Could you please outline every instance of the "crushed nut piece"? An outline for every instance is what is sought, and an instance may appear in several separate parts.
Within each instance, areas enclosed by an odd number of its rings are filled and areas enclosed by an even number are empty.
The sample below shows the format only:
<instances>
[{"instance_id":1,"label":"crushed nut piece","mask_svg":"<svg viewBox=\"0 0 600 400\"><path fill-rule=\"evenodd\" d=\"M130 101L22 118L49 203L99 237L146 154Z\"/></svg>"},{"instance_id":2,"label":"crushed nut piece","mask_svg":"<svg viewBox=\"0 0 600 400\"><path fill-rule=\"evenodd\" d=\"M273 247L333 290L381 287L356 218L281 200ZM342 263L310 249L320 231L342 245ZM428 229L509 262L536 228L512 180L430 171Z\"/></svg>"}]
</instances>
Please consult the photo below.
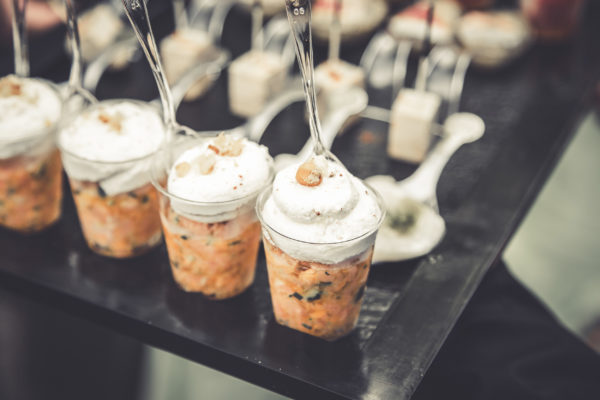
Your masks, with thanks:
<instances>
[{"instance_id":1,"label":"crushed nut piece","mask_svg":"<svg viewBox=\"0 0 600 400\"><path fill-rule=\"evenodd\" d=\"M194 160L194 164L198 165L199 171L202 175L206 175L210 174L213 170L216 162L216 158L214 154L206 154L198 157Z\"/></svg>"},{"instance_id":2,"label":"crushed nut piece","mask_svg":"<svg viewBox=\"0 0 600 400\"><path fill-rule=\"evenodd\" d=\"M191 165L187 162L183 162L175 166L176 174L179 177L183 177L188 174L191 168Z\"/></svg>"},{"instance_id":3,"label":"crushed nut piece","mask_svg":"<svg viewBox=\"0 0 600 400\"><path fill-rule=\"evenodd\" d=\"M99 112L98 119L103 123L109 125L110 129L120 133L122 128L122 122L124 118L122 114L118 112L112 115L110 115L105 112Z\"/></svg>"},{"instance_id":4,"label":"crushed nut piece","mask_svg":"<svg viewBox=\"0 0 600 400\"><path fill-rule=\"evenodd\" d=\"M243 149L243 137L235 138L231 136L228 136L221 132L209 147L218 154L224 156L228 156L235 157L240 155Z\"/></svg>"},{"instance_id":5,"label":"crushed nut piece","mask_svg":"<svg viewBox=\"0 0 600 400\"><path fill-rule=\"evenodd\" d=\"M7 77L0 79L0 97L18 96L22 94L22 87L20 83L16 77L12 76L7 76Z\"/></svg>"},{"instance_id":6,"label":"crushed nut piece","mask_svg":"<svg viewBox=\"0 0 600 400\"><path fill-rule=\"evenodd\" d=\"M300 165L297 171L296 175L296 179L299 184L306 186L318 186L322 181L322 177L323 173L312 159L307 161Z\"/></svg>"}]
</instances>

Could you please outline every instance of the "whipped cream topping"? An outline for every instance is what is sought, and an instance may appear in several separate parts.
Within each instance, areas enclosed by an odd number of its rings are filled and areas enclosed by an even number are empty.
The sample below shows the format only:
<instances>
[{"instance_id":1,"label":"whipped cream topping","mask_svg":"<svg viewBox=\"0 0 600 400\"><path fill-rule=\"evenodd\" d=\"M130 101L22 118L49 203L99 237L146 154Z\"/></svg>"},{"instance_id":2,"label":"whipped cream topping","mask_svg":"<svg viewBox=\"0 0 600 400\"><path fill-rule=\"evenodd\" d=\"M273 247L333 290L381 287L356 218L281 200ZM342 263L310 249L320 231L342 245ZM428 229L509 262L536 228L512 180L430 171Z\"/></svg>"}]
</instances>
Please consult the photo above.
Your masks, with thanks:
<instances>
[{"instance_id":1,"label":"whipped cream topping","mask_svg":"<svg viewBox=\"0 0 600 400\"><path fill-rule=\"evenodd\" d=\"M110 100L99 104L86 110L65 125L59 134L59 145L63 151L63 163L66 171L70 178L86 181L97 182L109 196L137 188L150 181L149 173L151 157L165 141L166 133L163 123L157 111L144 103L126 100Z\"/></svg>"},{"instance_id":2,"label":"whipped cream topping","mask_svg":"<svg viewBox=\"0 0 600 400\"><path fill-rule=\"evenodd\" d=\"M198 144L184 151L173 164L168 176L167 189L169 193L188 202L172 199L173 208L191 218L208 222L214 222L214 216L221 220L231 219L235 215L234 211L246 203L253 203L254 198L248 199L252 194L256 194L270 182L273 161L266 147L255 143L236 135L226 135L222 134L217 137L199 141ZM241 203L235 203L235 199L242 199Z\"/></svg>"},{"instance_id":3,"label":"whipped cream topping","mask_svg":"<svg viewBox=\"0 0 600 400\"><path fill-rule=\"evenodd\" d=\"M21 153L28 150L31 146L35 145L35 139L43 137L56 125L61 117L62 103L58 93L48 84L41 80L17 77L13 74L0 79L0 158L7 158Z\"/></svg>"},{"instance_id":4,"label":"whipped cream topping","mask_svg":"<svg viewBox=\"0 0 600 400\"><path fill-rule=\"evenodd\" d=\"M262 210L262 217L265 223L280 235L274 234L267 238L289 255L301 260L318 262L326 264L334 264L361 253L374 243L374 235L370 235L355 241L351 240L376 229L381 219L382 212L374 192L368 188L357 178L352 175L342 166L319 155L312 160L320 172L320 184L310 186L299 181L303 164L294 164L279 172L274 181L272 193L266 201ZM339 246L339 242L351 241L345 244ZM316 248L315 243L324 245Z\"/></svg>"}]
</instances>

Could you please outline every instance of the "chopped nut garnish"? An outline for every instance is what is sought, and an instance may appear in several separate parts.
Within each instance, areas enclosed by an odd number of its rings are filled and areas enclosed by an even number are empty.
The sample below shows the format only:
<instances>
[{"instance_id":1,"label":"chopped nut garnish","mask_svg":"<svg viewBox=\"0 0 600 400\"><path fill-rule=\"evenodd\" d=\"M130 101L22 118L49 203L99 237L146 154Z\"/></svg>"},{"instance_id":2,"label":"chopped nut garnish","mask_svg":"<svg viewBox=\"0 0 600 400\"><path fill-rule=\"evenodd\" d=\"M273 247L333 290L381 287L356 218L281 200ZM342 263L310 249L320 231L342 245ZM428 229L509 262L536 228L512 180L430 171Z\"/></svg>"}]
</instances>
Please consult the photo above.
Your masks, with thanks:
<instances>
[{"instance_id":1,"label":"chopped nut garnish","mask_svg":"<svg viewBox=\"0 0 600 400\"><path fill-rule=\"evenodd\" d=\"M296 175L296 179L299 184L306 186L318 186L322 181L322 176L323 174L321 170L312 159L307 161L300 165L297 171Z\"/></svg>"},{"instance_id":2,"label":"chopped nut garnish","mask_svg":"<svg viewBox=\"0 0 600 400\"><path fill-rule=\"evenodd\" d=\"M208 148L213 151L218 155L220 152L219 148L218 148L215 146L211 144L210 145L209 143Z\"/></svg>"},{"instance_id":3,"label":"chopped nut garnish","mask_svg":"<svg viewBox=\"0 0 600 400\"><path fill-rule=\"evenodd\" d=\"M220 133L209 146L210 149L214 151L218 154L222 156L228 156L235 157L240 155L243 149L243 138L234 138L231 136L227 136L223 133Z\"/></svg>"},{"instance_id":4,"label":"chopped nut garnish","mask_svg":"<svg viewBox=\"0 0 600 400\"><path fill-rule=\"evenodd\" d=\"M216 162L215 154L206 154L198 157L194 160L194 164L198 165L199 171L202 175L206 175L210 174L213 170Z\"/></svg>"},{"instance_id":5,"label":"chopped nut garnish","mask_svg":"<svg viewBox=\"0 0 600 400\"><path fill-rule=\"evenodd\" d=\"M99 112L98 119L103 123L109 125L109 128L115 131L120 133L122 128L121 124L124 118L122 114L118 112L112 115L110 115L104 112Z\"/></svg>"},{"instance_id":6,"label":"chopped nut garnish","mask_svg":"<svg viewBox=\"0 0 600 400\"><path fill-rule=\"evenodd\" d=\"M18 96L22 94L22 87L15 76L7 76L7 77L0 79L0 97Z\"/></svg>"},{"instance_id":7,"label":"chopped nut garnish","mask_svg":"<svg viewBox=\"0 0 600 400\"><path fill-rule=\"evenodd\" d=\"M176 174L179 177L183 177L188 174L191 168L191 165L187 162L183 162L175 166Z\"/></svg>"}]
</instances>

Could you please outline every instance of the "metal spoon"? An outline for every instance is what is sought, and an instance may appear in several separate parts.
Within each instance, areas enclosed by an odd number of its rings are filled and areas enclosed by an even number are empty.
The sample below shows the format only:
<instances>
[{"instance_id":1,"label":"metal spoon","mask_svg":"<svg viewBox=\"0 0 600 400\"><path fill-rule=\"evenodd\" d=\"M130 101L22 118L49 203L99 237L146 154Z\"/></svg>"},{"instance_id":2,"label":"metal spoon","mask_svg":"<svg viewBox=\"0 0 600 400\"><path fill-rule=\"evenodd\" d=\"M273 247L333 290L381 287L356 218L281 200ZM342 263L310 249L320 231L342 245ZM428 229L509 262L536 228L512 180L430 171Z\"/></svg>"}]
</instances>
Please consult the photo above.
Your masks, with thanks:
<instances>
[{"instance_id":1,"label":"metal spoon","mask_svg":"<svg viewBox=\"0 0 600 400\"><path fill-rule=\"evenodd\" d=\"M14 51L15 74L21 77L28 77L30 72L26 26L25 15L27 0L13 0L12 15L12 31Z\"/></svg>"},{"instance_id":2,"label":"metal spoon","mask_svg":"<svg viewBox=\"0 0 600 400\"><path fill-rule=\"evenodd\" d=\"M155 39L152 30L145 1L143 0L123 0L126 14L137 36L152 70L159 91L163 112L163 118L170 135L174 136L178 132L182 132L188 134L195 134L195 132L189 128L180 125L176 122L175 109L170 89L163 69L160 60Z\"/></svg>"},{"instance_id":3,"label":"metal spoon","mask_svg":"<svg viewBox=\"0 0 600 400\"><path fill-rule=\"evenodd\" d=\"M68 84L66 89L65 98L68 104L67 107L70 112L75 112L97 102L97 99L87 90L83 88L83 65L76 11L74 9L72 0L65 0L65 4L67 16L67 31L72 51L72 62Z\"/></svg>"},{"instance_id":4,"label":"metal spoon","mask_svg":"<svg viewBox=\"0 0 600 400\"><path fill-rule=\"evenodd\" d=\"M342 93L336 93L336 108L326 116L323 122L323 142L326 148L330 149L336 136L342 129L348 119L361 113L367 107L368 101L367 93L361 88L353 87ZM291 154L283 153L274 157L274 168L277 172L292 164L308 158L313 148L312 139L309 139L297 154Z\"/></svg>"},{"instance_id":5,"label":"metal spoon","mask_svg":"<svg viewBox=\"0 0 600 400\"><path fill-rule=\"evenodd\" d=\"M411 176L400 182L396 182L392 176L372 176L365 181L379 191L383 198L388 212L375 243L374 262L399 261L418 257L429 253L441 240L445 233L445 222L439 214L436 193L437 184L442 171L450 158L462 145L479 139L484 134L485 124L477 115L469 113L456 113L447 118L444 124L445 134L425 160Z\"/></svg>"}]
</instances>

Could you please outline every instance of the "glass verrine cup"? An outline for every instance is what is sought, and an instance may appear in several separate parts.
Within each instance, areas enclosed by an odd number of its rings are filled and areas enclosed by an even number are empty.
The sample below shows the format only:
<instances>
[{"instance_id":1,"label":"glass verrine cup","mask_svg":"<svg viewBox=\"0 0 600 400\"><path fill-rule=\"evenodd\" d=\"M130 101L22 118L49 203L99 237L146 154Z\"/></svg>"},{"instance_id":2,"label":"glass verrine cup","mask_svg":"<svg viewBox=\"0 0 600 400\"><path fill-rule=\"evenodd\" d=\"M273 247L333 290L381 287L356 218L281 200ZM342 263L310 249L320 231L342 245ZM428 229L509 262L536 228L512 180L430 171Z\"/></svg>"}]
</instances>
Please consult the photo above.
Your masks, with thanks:
<instances>
[{"instance_id":1,"label":"glass verrine cup","mask_svg":"<svg viewBox=\"0 0 600 400\"><path fill-rule=\"evenodd\" d=\"M302 241L279 233L263 217L263 209L272 192L272 186L264 190L258 198L256 210L262 224L264 248L266 256L271 296L275 318L279 324L330 341L343 337L352 331L357 322L365 290L377 232L386 215L381 196L365 183L366 188L375 194L380 216L375 226L348 240L326 243ZM316 262L312 256L326 253L342 261L331 264Z\"/></svg>"},{"instance_id":2,"label":"glass verrine cup","mask_svg":"<svg viewBox=\"0 0 600 400\"><path fill-rule=\"evenodd\" d=\"M165 142L166 130L156 108L144 102L131 100L109 100L100 102L82 111L90 115L104 108L109 110L122 104L130 104L144 113L155 116L160 122L161 138L155 139L161 143L157 148L142 156L132 157L120 157L119 161L106 161L80 155L67 145L65 137L61 136L59 142L63 163L68 177L84 237L90 248L95 252L102 255L117 258L128 258L143 254L159 244L162 237L159 213L158 196L150 181L150 171L153 157ZM64 124L61 130L61 134L76 120L74 118Z\"/></svg>"},{"instance_id":3,"label":"glass verrine cup","mask_svg":"<svg viewBox=\"0 0 600 400\"><path fill-rule=\"evenodd\" d=\"M271 181L273 173L271 167L269 177L259 189L240 197L232 190L231 197L225 201L203 202L189 200L173 194L168 188L168 177L178 159L185 151L200 145L211 138L199 138L181 137L173 142L156 156L152 169L152 182L159 193L160 215L174 280L186 292L199 292L211 299L225 299L238 295L248 288L254 281L257 256L260 242L261 228L255 212L256 197Z\"/></svg>"},{"instance_id":4,"label":"glass verrine cup","mask_svg":"<svg viewBox=\"0 0 600 400\"><path fill-rule=\"evenodd\" d=\"M22 233L33 233L44 229L58 220L61 214L62 196L62 167L59 153L56 147L55 135L62 116L63 104L60 94L55 85L42 79L9 76L0 80L0 129L5 131L0 133L0 225ZM35 107L39 107L40 113L36 112Z\"/></svg>"}]
</instances>

